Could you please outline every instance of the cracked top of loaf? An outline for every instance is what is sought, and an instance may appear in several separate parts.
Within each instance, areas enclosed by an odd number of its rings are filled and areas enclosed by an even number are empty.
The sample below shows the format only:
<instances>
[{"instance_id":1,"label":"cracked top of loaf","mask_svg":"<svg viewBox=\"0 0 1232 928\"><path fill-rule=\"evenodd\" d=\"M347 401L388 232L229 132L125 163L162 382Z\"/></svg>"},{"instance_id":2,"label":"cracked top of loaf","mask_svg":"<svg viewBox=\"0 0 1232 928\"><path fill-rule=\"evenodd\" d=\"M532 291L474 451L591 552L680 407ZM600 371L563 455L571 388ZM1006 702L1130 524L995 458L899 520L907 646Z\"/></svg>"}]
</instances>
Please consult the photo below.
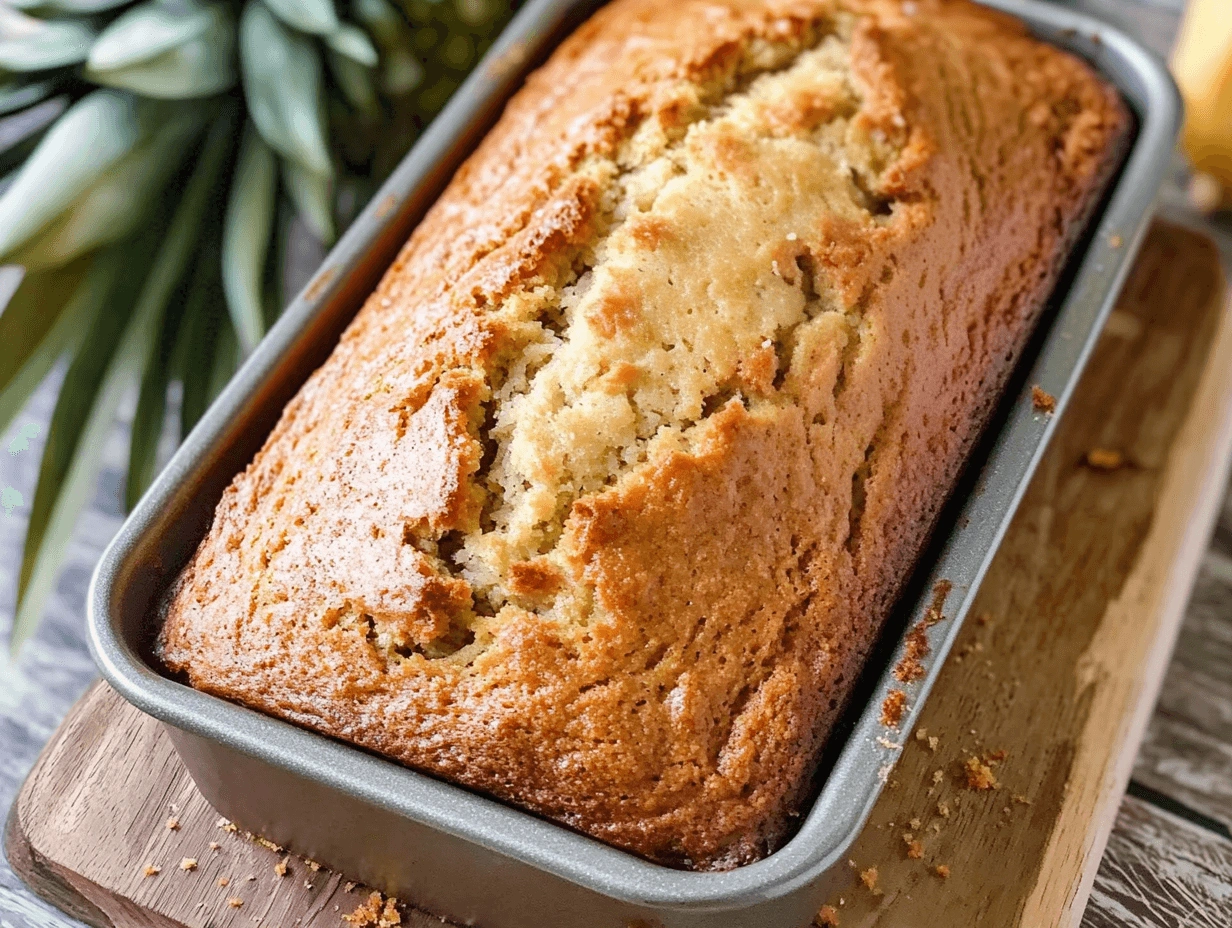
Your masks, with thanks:
<instances>
[{"instance_id":1,"label":"cracked top of loaf","mask_svg":"<svg viewBox=\"0 0 1232 928\"><path fill-rule=\"evenodd\" d=\"M221 498L212 527L170 598L157 647L165 664L197 686L487 792L662 863L709 870L744 864L782 845L808 797L825 737L1085 219L1115 164L1129 119L1116 94L1079 60L1030 38L1019 23L962 0L616 0L577 31L529 81L414 234L329 358L291 401L265 446Z\"/></svg>"}]
</instances>

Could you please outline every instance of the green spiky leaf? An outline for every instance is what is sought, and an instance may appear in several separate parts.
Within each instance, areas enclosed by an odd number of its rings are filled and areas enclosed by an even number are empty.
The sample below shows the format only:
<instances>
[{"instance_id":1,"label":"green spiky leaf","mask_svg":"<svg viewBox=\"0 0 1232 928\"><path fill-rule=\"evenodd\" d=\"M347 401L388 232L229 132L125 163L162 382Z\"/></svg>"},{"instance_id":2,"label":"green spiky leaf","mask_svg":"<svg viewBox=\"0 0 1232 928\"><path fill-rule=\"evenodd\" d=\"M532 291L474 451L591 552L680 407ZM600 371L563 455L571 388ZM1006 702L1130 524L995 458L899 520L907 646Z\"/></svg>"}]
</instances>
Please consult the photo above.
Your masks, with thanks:
<instances>
[{"instance_id":1,"label":"green spiky leaf","mask_svg":"<svg viewBox=\"0 0 1232 928\"><path fill-rule=\"evenodd\" d=\"M52 589L73 526L94 487L103 450L127 382L123 365L112 364L128 319L128 289L123 286L123 256L115 249L93 260L82 299L88 300L89 329L80 341L61 388L49 428L28 526L18 586L18 604L10 639L10 650L15 653L37 624Z\"/></svg>"},{"instance_id":2,"label":"green spiky leaf","mask_svg":"<svg viewBox=\"0 0 1232 928\"><path fill-rule=\"evenodd\" d=\"M266 6L281 20L289 26L306 33L324 35L334 32L339 26L339 19L332 0L263 0Z\"/></svg>"},{"instance_id":3,"label":"green spiky leaf","mask_svg":"<svg viewBox=\"0 0 1232 928\"><path fill-rule=\"evenodd\" d=\"M380 109L378 97L371 70L363 65L330 49L327 53L327 62L336 83L346 100L355 110L370 116L379 115Z\"/></svg>"},{"instance_id":4,"label":"green spiky leaf","mask_svg":"<svg viewBox=\"0 0 1232 928\"><path fill-rule=\"evenodd\" d=\"M239 77L235 64L236 24L232 7L225 3L204 3L197 0L150 0L123 13L102 32L92 48L87 61L86 76L102 84L129 89L147 96L166 99L182 99L212 95L231 88Z\"/></svg>"},{"instance_id":5,"label":"green spiky leaf","mask_svg":"<svg viewBox=\"0 0 1232 928\"><path fill-rule=\"evenodd\" d=\"M306 170L297 163L283 159L281 163L283 185L296 210L310 230L322 243L331 244L336 236L333 212L333 183L331 175L323 175Z\"/></svg>"},{"instance_id":6,"label":"green spiky leaf","mask_svg":"<svg viewBox=\"0 0 1232 928\"><path fill-rule=\"evenodd\" d=\"M36 105L55 93L62 85L61 81L48 79L36 81L0 81L0 116L6 116L20 112Z\"/></svg>"},{"instance_id":7,"label":"green spiky leaf","mask_svg":"<svg viewBox=\"0 0 1232 928\"><path fill-rule=\"evenodd\" d=\"M378 64L379 55L371 40L363 30L349 23L344 23L336 30L325 37L327 45L335 52L365 67L372 68Z\"/></svg>"},{"instance_id":8,"label":"green spiky leaf","mask_svg":"<svg viewBox=\"0 0 1232 928\"><path fill-rule=\"evenodd\" d=\"M134 312L138 317L149 316L151 329L157 337L147 346L141 390L131 436L130 459L126 489L126 505L131 508L155 476L157 446L162 428L168 378L168 365L179 312L169 312L169 304L186 271L197 244L212 190L230 151L235 120L231 111L213 125L161 245L156 259L139 297ZM163 319L170 317L172 323L164 327Z\"/></svg>"},{"instance_id":9,"label":"green spiky leaf","mask_svg":"<svg viewBox=\"0 0 1232 928\"><path fill-rule=\"evenodd\" d=\"M70 66L84 61L97 31L87 23L71 20L44 20L30 16L0 3L0 69L19 73L40 71Z\"/></svg>"},{"instance_id":10,"label":"green spiky leaf","mask_svg":"<svg viewBox=\"0 0 1232 928\"><path fill-rule=\"evenodd\" d=\"M307 37L289 29L273 15L261 0L249 0L242 14L240 28L240 53L245 95L251 117L268 145L285 157L295 160L309 170L327 174L331 168L323 112L321 60L314 43Z\"/></svg>"},{"instance_id":11,"label":"green spiky leaf","mask_svg":"<svg viewBox=\"0 0 1232 928\"><path fill-rule=\"evenodd\" d=\"M85 294L84 282L93 259L83 258L67 266L40 273L27 273L0 314L0 343L6 347L0 353L0 434L6 429L54 364L64 353L72 351L89 323L87 316L91 305Z\"/></svg>"},{"instance_id":12,"label":"green spiky leaf","mask_svg":"<svg viewBox=\"0 0 1232 928\"><path fill-rule=\"evenodd\" d=\"M0 260L35 267L59 265L90 249L125 236L142 219L206 115L200 110L142 101L119 91L99 90L76 103L54 124L0 200Z\"/></svg>"},{"instance_id":13,"label":"green spiky leaf","mask_svg":"<svg viewBox=\"0 0 1232 928\"><path fill-rule=\"evenodd\" d=\"M277 188L277 158L251 123L246 126L234 175L224 223L222 251L223 285L227 304L242 352L245 356L253 350L265 331L264 314L262 308L262 283L274 220Z\"/></svg>"}]
</instances>

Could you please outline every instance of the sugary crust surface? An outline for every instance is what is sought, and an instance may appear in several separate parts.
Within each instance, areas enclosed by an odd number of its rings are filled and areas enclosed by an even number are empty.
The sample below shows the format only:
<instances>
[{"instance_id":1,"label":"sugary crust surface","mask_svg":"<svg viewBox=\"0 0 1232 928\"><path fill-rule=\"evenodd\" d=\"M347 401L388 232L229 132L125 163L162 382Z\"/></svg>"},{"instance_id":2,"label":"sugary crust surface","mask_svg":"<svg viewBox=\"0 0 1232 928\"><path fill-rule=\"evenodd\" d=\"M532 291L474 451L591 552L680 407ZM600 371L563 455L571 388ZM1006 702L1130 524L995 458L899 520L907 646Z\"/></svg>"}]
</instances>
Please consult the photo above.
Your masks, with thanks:
<instances>
[{"instance_id":1,"label":"sugary crust surface","mask_svg":"<svg viewBox=\"0 0 1232 928\"><path fill-rule=\"evenodd\" d=\"M223 495L212 528L171 596L157 646L166 665L200 687L487 792L660 862L706 870L742 865L782 845L811 789L817 753L1114 161L1129 122L1118 97L1081 62L1029 38L1018 23L965 2L827 0L616 0L575 33L531 79L423 222L325 364L305 384L256 458Z\"/></svg>"}]
</instances>

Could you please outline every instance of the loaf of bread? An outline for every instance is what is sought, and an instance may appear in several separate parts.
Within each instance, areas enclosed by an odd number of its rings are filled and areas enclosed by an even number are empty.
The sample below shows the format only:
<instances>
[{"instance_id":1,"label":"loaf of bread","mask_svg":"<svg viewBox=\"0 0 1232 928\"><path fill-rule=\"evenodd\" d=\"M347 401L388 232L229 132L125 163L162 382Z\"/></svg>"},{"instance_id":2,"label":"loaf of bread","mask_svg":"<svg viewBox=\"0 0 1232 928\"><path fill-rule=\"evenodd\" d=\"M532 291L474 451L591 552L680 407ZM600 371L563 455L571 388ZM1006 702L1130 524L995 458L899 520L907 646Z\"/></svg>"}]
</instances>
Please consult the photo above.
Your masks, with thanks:
<instances>
[{"instance_id":1,"label":"loaf of bread","mask_svg":"<svg viewBox=\"0 0 1232 928\"><path fill-rule=\"evenodd\" d=\"M367 748L551 818L654 861L695 869L725 869L761 858L787 841L815 786L819 753L865 658L1121 151L1130 120L1119 98L1085 63L1030 37L1019 22L961 0L617 0L584 24L531 79L429 213L325 363L293 398L263 449L223 495L210 531L169 596L157 648L166 666L199 688Z\"/></svg>"}]
</instances>

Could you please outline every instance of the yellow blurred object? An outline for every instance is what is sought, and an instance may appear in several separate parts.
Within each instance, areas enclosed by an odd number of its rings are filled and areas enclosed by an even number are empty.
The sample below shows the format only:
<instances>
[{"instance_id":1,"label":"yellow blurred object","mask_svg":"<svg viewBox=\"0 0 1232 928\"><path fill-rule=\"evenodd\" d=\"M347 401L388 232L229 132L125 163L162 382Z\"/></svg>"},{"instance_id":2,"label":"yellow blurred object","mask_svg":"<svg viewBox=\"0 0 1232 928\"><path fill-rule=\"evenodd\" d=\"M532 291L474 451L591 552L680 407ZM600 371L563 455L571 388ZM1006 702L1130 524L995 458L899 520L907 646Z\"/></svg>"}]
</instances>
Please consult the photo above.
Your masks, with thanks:
<instances>
[{"instance_id":1,"label":"yellow blurred object","mask_svg":"<svg viewBox=\"0 0 1232 928\"><path fill-rule=\"evenodd\" d=\"M1190 0L1173 54L1172 71L1185 99L1186 113L1183 143L1196 171L1213 179L1223 191L1220 198L1211 197L1213 186L1206 180L1199 181L1197 188L1205 194L1200 205L1208 210L1232 202L1232 0Z\"/></svg>"}]
</instances>

